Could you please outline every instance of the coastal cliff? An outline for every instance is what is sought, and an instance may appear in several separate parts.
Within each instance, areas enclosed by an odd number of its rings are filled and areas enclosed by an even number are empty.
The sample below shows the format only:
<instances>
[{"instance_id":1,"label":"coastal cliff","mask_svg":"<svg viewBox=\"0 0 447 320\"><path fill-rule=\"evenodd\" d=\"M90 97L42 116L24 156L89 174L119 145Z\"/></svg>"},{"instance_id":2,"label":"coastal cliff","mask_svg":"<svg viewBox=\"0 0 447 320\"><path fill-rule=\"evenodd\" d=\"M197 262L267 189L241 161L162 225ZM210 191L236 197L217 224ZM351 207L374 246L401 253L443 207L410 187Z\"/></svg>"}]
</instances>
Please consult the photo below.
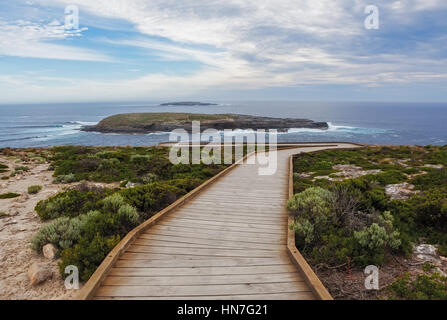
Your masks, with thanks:
<instances>
[{"instance_id":1,"label":"coastal cliff","mask_svg":"<svg viewBox=\"0 0 447 320\"><path fill-rule=\"evenodd\" d=\"M177 129L184 129L190 133L192 121L200 121L201 131L212 128L218 130L231 129L251 129L255 130L260 129L275 129L281 132L284 132L291 128L306 128L327 130L329 125L325 122L317 122L306 119L284 118L275 118L233 114L202 114L180 113L132 113L128 114L120 114L111 116L104 119L94 126L85 126L80 130L107 133L141 133L168 132Z\"/></svg>"}]
</instances>

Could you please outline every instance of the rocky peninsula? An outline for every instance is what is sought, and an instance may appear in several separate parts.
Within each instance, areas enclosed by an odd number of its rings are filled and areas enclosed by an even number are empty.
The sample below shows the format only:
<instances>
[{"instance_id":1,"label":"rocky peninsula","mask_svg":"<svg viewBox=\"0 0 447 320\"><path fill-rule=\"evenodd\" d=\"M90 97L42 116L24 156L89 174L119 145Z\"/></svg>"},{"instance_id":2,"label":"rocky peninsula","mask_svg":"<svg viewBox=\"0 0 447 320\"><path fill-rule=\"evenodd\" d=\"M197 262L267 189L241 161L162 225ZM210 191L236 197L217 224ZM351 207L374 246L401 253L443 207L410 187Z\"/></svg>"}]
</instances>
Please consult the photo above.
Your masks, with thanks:
<instances>
[{"instance_id":1,"label":"rocky peninsula","mask_svg":"<svg viewBox=\"0 0 447 320\"><path fill-rule=\"evenodd\" d=\"M192 126L192 121L200 121L201 131L212 128L218 130L231 129L251 129L255 130L260 129L275 129L280 132L284 132L291 128L307 128L325 130L329 129L327 122L316 122L307 119L285 118L275 118L233 114L203 114L181 113L130 113L128 114L120 114L111 116L104 119L94 126L85 126L80 130L107 133L130 133L128 134L141 133L168 132L177 129L184 129L190 133Z\"/></svg>"}]
</instances>

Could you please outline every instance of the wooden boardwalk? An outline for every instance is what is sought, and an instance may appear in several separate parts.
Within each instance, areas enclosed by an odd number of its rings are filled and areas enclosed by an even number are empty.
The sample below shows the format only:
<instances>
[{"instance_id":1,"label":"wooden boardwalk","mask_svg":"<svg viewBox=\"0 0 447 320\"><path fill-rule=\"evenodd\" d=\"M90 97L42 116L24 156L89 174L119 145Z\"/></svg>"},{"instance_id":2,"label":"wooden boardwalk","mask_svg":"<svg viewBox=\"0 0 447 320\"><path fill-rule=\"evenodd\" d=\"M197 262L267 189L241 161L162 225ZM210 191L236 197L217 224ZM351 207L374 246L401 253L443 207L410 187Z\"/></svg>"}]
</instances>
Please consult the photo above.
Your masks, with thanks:
<instances>
[{"instance_id":1,"label":"wooden boardwalk","mask_svg":"<svg viewBox=\"0 0 447 320\"><path fill-rule=\"evenodd\" d=\"M330 147L324 146L278 150L278 165L276 174L269 176L258 176L258 165L240 164L220 178L195 197L164 217L153 226L141 232L113 263L89 297L96 299L294 299L316 299L314 291L305 280L287 253L288 215L284 208L288 195L289 159L292 154L330 148L352 148L351 144L334 144Z\"/></svg>"}]
</instances>

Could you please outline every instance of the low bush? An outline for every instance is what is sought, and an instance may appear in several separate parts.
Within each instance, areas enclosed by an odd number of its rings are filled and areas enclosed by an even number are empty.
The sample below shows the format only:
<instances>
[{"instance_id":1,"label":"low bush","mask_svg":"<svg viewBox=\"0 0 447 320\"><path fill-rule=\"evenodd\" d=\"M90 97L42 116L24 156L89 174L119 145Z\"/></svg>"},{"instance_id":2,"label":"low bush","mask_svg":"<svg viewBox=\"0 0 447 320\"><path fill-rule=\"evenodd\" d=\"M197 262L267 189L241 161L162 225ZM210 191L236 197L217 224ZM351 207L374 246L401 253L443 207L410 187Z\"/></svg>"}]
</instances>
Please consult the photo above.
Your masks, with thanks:
<instances>
[{"instance_id":1,"label":"low bush","mask_svg":"<svg viewBox=\"0 0 447 320\"><path fill-rule=\"evenodd\" d=\"M166 207L175 201L179 197L185 194L186 191L170 184L169 182L157 182L152 184L134 187L134 188L125 189L119 192L126 202L136 208L142 215L142 219L146 219L152 216L152 215Z\"/></svg>"},{"instance_id":2,"label":"low bush","mask_svg":"<svg viewBox=\"0 0 447 320\"><path fill-rule=\"evenodd\" d=\"M345 263L350 259L354 265L374 264L379 265L384 263L386 253L393 250L397 250L401 247L400 233L393 227L393 218L390 212L364 212L360 211L359 193L352 193L346 188L341 185L333 185L331 191L318 187L309 188L302 192L294 195L287 203L287 209L295 214L295 221L292 227L296 234L296 245L313 263L332 263L336 264Z\"/></svg>"},{"instance_id":3,"label":"low bush","mask_svg":"<svg viewBox=\"0 0 447 320\"><path fill-rule=\"evenodd\" d=\"M53 183L60 184L66 184L74 182L79 181L75 176L73 173L69 173L71 174L64 175L60 175L56 177L53 181Z\"/></svg>"},{"instance_id":4,"label":"low bush","mask_svg":"<svg viewBox=\"0 0 447 320\"><path fill-rule=\"evenodd\" d=\"M18 166L16 167L15 168L15 172L28 172L30 170L29 167L25 166Z\"/></svg>"},{"instance_id":5,"label":"low bush","mask_svg":"<svg viewBox=\"0 0 447 320\"><path fill-rule=\"evenodd\" d=\"M38 185L32 185L34 186L29 186L28 189L28 193L31 194L36 194L40 191L42 190L42 186Z\"/></svg>"},{"instance_id":6,"label":"low bush","mask_svg":"<svg viewBox=\"0 0 447 320\"><path fill-rule=\"evenodd\" d=\"M0 194L0 199L8 199L15 198L20 196L20 194L9 192L10 193L6 193Z\"/></svg>"},{"instance_id":7,"label":"low bush","mask_svg":"<svg viewBox=\"0 0 447 320\"><path fill-rule=\"evenodd\" d=\"M63 216L74 217L88 212L92 210L100 209L102 205L100 201L112 193L113 193L113 190L100 188L92 188L84 186L80 186L58 194L45 200L39 201L35 208L36 211L42 220L52 219Z\"/></svg>"},{"instance_id":8,"label":"low bush","mask_svg":"<svg viewBox=\"0 0 447 320\"><path fill-rule=\"evenodd\" d=\"M377 181L380 185L385 186L391 184L397 184L403 182L407 180L407 177L403 172L395 170L390 170L378 174L365 176L364 179L366 179L369 181Z\"/></svg>"},{"instance_id":9,"label":"low bush","mask_svg":"<svg viewBox=\"0 0 447 320\"><path fill-rule=\"evenodd\" d=\"M447 300L447 277L442 276L438 273L428 274L418 274L414 280L408 272L401 277L394 281L386 290L390 291L389 299L421 300Z\"/></svg>"},{"instance_id":10,"label":"low bush","mask_svg":"<svg viewBox=\"0 0 447 320\"><path fill-rule=\"evenodd\" d=\"M98 211L92 211L87 214L75 218L61 217L43 226L33 238L31 241L31 245L33 249L39 252L42 250L43 246L49 243L53 244L57 249L61 250L72 247L77 242L78 242L84 229L87 224L100 214Z\"/></svg>"},{"instance_id":11,"label":"low bush","mask_svg":"<svg viewBox=\"0 0 447 320\"><path fill-rule=\"evenodd\" d=\"M119 243L120 239L119 235L106 237L96 234L94 238L92 239L85 237L81 238L79 242L73 248L68 248L61 253L61 261L59 264L60 273L65 274L65 268L70 265L74 265L78 267L80 274L80 280L83 281L89 281L88 280L110 251Z\"/></svg>"},{"instance_id":12,"label":"low bush","mask_svg":"<svg viewBox=\"0 0 447 320\"><path fill-rule=\"evenodd\" d=\"M429 191L434 188L442 188L445 192L447 189L447 168L442 169L438 169L432 170L425 174L417 176L411 180L411 183L415 185L417 189L425 191Z\"/></svg>"}]
</instances>

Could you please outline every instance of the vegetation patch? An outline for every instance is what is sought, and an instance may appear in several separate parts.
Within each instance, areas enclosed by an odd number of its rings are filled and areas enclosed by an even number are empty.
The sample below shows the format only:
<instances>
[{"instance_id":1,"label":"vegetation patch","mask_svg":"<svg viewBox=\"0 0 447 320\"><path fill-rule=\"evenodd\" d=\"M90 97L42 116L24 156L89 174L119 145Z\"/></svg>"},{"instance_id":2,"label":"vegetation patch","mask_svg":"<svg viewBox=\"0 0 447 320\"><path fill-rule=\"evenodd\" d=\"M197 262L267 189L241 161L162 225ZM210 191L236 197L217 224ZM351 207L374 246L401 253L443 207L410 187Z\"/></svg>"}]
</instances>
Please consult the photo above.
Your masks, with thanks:
<instances>
[{"instance_id":1,"label":"vegetation patch","mask_svg":"<svg viewBox=\"0 0 447 320\"><path fill-rule=\"evenodd\" d=\"M379 266L389 263L393 256L409 257L412 253L414 244L429 243L438 246L438 252L442 255L447 255L447 146L439 147L432 146L420 147L389 147L370 146L353 150L329 150L312 153L303 153L294 157L294 196L288 202L288 209L295 214L295 223L291 226L296 232L296 245L310 263L314 265L364 267L370 263ZM379 174L369 174L354 178L334 179L313 179L314 173L331 168L337 168L341 165L357 166L365 170L380 170ZM427 284L426 288L436 288L435 284L428 285L427 282L440 281L436 276L422 276L406 291L416 293L408 294L394 292L395 297L409 300L418 296L441 297L439 293L417 293L422 285ZM388 196L386 190L399 185L411 186L413 192L408 192L408 196L398 199ZM406 282L400 279L394 287L403 287Z\"/></svg>"},{"instance_id":2,"label":"vegetation patch","mask_svg":"<svg viewBox=\"0 0 447 320\"><path fill-rule=\"evenodd\" d=\"M79 268L81 280L86 282L113 247L132 229L224 169L228 165L212 165L198 164L190 165L180 164L174 165L168 160L169 149L154 147L149 148L137 147L75 147L69 146L52 148L53 155L50 159L56 180L61 182L74 181L120 182L120 188L112 189L95 187L86 182L71 188L38 203L35 209L43 221L50 220L36 235L32 241L32 248L40 253L45 244L50 243L55 245L61 259L59 267L62 275L67 265L75 265ZM128 182L139 184L132 188L125 188Z\"/></svg>"},{"instance_id":3,"label":"vegetation patch","mask_svg":"<svg viewBox=\"0 0 447 320\"><path fill-rule=\"evenodd\" d=\"M0 194L0 199L8 199L15 198L20 196L20 194L14 193L13 193L9 192L11 193L6 193Z\"/></svg>"},{"instance_id":4,"label":"vegetation patch","mask_svg":"<svg viewBox=\"0 0 447 320\"><path fill-rule=\"evenodd\" d=\"M419 274L415 276L411 276L409 273L405 273L402 277L399 278L388 287L389 295L389 299L419 300L447 300L447 277L442 276L438 273L429 274L425 273Z\"/></svg>"},{"instance_id":5,"label":"vegetation patch","mask_svg":"<svg viewBox=\"0 0 447 320\"><path fill-rule=\"evenodd\" d=\"M115 191L109 189L91 186L85 183L68 190L67 190L45 200L39 201L35 208L35 210L43 221L60 217L75 217L93 210L99 209L102 205L101 200L112 194Z\"/></svg>"},{"instance_id":6,"label":"vegetation patch","mask_svg":"<svg viewBox=\"0 0 447 320\"><path fill-rule=\"evenodd\" d=\"M38 185L32 185L34 186L29 186L28 189L28 193L31 194L36 194L40 191L42 190L42 186Z\"/></svg>"}]
</instances>

